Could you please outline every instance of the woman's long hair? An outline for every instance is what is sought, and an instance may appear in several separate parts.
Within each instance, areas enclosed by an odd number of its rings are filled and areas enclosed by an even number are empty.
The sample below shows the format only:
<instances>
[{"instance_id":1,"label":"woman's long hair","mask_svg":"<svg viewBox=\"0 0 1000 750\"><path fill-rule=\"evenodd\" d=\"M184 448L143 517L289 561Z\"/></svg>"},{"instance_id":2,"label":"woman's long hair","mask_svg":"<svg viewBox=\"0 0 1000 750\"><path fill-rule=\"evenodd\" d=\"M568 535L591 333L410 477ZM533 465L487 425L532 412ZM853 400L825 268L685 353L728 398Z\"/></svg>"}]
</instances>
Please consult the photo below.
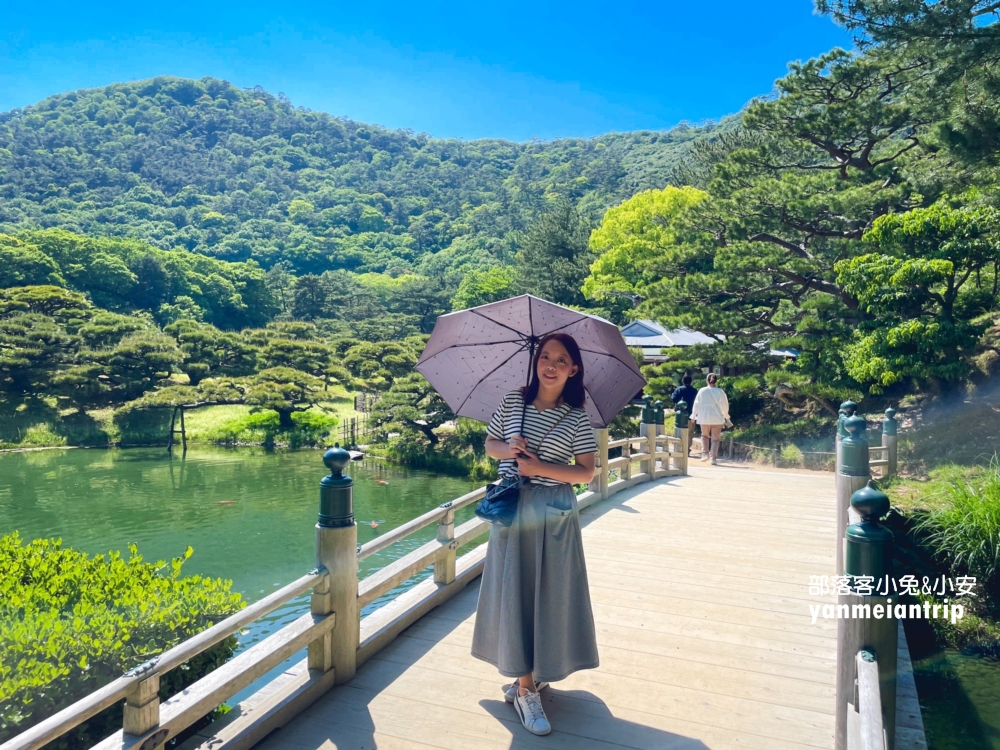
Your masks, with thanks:
<instances>
[{"instance_id":1,"label":"woman's long hair","mask_svg":"<svg viewBox=\"0 0 1000 750\"><path fill-rule=\"evenodd\" d=\"M540 341L531 364L531 378L527 386L521 387L522 395L525 405L533 402L538 394L540 383L537 370L538 362L544 346L551 341L558 341L565 347L574 365L578 368L577 373L568 379L564 385L561 396L564 402L576 408L584 408L586 397L584 386L584 367L579 346L571 335L563 333L555 333L544 336Z\"/></svg>"}]
</instances>

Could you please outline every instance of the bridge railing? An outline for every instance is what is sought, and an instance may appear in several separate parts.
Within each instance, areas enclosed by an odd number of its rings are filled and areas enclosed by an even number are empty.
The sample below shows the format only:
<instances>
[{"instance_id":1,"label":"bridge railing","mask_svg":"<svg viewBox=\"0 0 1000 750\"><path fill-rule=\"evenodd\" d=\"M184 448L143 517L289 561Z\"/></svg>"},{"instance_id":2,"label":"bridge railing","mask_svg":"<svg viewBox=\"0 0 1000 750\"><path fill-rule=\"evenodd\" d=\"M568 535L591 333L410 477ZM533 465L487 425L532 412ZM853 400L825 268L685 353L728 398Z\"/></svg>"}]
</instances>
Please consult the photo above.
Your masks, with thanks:
<instances>
[{"instance_id":1,"label":"bridge railing","mask_svg":"<svg viewBox=\"0 0 1000 750\"><path fill-rule=\"evenodd\" d=\"M252 710L233 710L201 735L188 740L182 747L221 750L249 748L275 728L286 723L333 686L351 680L357 668L426 613L451 597L481 573L487 545L483 543L460 557L457 550L488 532L491 524L476 517L456 527L455 512L482 499L486 488L475 490L435 508L365 544L357 546L357 529L353 516L353 481L342 472L349 460L349 453L339 448L323 456L330 473L320 483L320 509L316 532L317 568L279 590L170 649L4 743L0 750L38 750L114 704L123 702L123 729L94 746L93 750L156 750L305 647L308 658L291 669L278 688L265 688L251 700ZM589 489L576 498L582 509L636 483L687 473L687 424L665 436L661 409L641 426L641 435L610 441L607 429L595 431L599 448L594 479ZM162 703L159 697L160 677L302 594L311 592L310 611ZM436 523L436 538L359 581L358 562ZM433 574L361 620L359 614L363 608L433 565Z\"/></svg>"},{"instance_id":2,"label":"bridge railing","mask_svg":"<svg viewBox=\"0 0 1000 750\"><path fill-rule=\"evenodd\" d=\"M889 584L892 574L892 535L879 520L889 512L889 498L871 483L873 467L880 469L882 478L896 472L896 423L894 410L888 409L882 425L882 446L869 446L866 420L854 414L854 402L844 402L837 428L837 468L836 483L838 531L837 573L847 585L838 592L837 611L838 628L835 750L894 750L896 727L898 621L891 617L892 595ZM884 458L872 459L872 453L880 453Z\"/></svg>"}]
</instances>

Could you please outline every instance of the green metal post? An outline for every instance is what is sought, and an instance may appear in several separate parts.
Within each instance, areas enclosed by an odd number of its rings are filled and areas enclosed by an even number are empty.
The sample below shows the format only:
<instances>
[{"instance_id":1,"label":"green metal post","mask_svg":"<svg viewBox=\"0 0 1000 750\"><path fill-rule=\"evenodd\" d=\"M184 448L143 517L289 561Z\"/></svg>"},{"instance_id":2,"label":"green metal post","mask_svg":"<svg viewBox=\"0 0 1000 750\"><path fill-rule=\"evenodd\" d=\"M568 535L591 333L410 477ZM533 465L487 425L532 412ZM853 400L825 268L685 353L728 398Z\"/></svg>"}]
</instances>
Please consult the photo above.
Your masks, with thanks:
<instances>
[{"instance_id":1,"label":"green metal post","mask_svg":"<svg viewBox=\"0 0 1000 750\"><path fill-rule=\"evenodd\" d=\"M846 549L844 574L852 577L867 576L880 580L892 574L892 550L893 536L890 530L880 524L880 518L888 513L890 505L889 498L870 481L865 487L853 493L851 499L851 505L861 517L861 522L848 526L845 533Z\"/></svg>"},{"instance_id":2,"label":"green metal post","mask_svg":"<svg viewBox=\"0 0 1000 750\"><path fill-rule=\"evenodd\" d=\"M675 421L675 426L686 429L689 427L690 413L691 413L690 406L686 401L682 400L676 404Z\"/></svg>"},{"instance_id":3,"label":"green metal post","mask_svg":"<svg viewBox=\"0 0 1000 750\"><path fill-rule=\"evenodd\" d=\"M643 424L655 424L654 412L654 408L652 404L652 397L648 395L643 397L644 405L641 412L640 422Z\"/></svg>"},{"instance_id":4,"label":"green metal post","mask_svg":"<svg viewBox=\"0 0 1000 750\"><path fill-rule=\"evenodd\" d=\"M848 524L850 500L853 493L866 485L870 478L869 457L869 446L866 434L867 424L863 418L856 416L847 416L844 421L845 436L840 441L840 464L836 477L836 506L837 532L836 569L839 575L843 572L844 558L843 537Z\"/></svg>"},{"instance_id":5,"label":"green metal post","mask_svg":"<svg viewBox=\"0 0 1000 750\"><path fill-rule=\"evenodd\" d=\"M844 427L847 434L841 441L841 461L840 474L848 476L870 476L868 451L869 445L866 433L867 429L867 423L862 417L850 416L844 421Z\"/></svg>"},{"instance_id":6,"label":"green metal post","mask_svg":"<svg viewBox=\"0 0 1000 750\"><path fill-rule=\"evenodd\" d=\"M897 456L898 444L898 422L895 418L896 410L890 407L885 412L885 418L882 425L882 444L886 449L884 452L888 463L886 469L886 476L893 476L898 474L898 460Z\"/></svg>"},{"instance_id":7,"label":"green metal post","mask_svg":"<svg viewBox=\"0 0 1000 750\"><path fill-rule=\"evenodd\" d=\"M851 505L861 520L847 528L845 534L846 549L844 574L851 577L851 593L838 596L838 608L846 608L850 615L838 619L838 643L836 749L845 750L849 747L850 724L857 720L858 706L852 704L855 700L856 658L860 650L869 649L876 654L879 671L880 697L888 750L894 748L898 632L899 622L891 616L892 598L887 588L880 592L882 582L892 577L893 534L879 521L890 510L889 498L870 482L851 495Z\"/></svg>"}]
</instances>

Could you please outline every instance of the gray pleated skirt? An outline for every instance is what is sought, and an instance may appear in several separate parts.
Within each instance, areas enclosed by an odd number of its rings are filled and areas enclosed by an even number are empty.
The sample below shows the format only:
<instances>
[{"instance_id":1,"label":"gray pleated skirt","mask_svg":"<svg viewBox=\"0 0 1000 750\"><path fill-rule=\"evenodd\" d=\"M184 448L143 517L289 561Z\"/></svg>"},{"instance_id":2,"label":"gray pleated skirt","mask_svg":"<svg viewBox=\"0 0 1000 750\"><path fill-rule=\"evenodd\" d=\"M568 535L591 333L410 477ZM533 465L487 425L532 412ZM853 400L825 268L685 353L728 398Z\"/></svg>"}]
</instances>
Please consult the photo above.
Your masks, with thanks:
<instances>
[{"instance_id":1,"label":"gray pleated skirt","mask_svg":"<svg viewBox=\"0 0 1000 750\"><path fill-rule=\"evenodd\" d=\"M501 675L512 678L533 674L538 681L556 682L578 670L598 667L599 661L577 503L572 486L564 484L556 486L527 485L521 488L517 512L510 528L493 523L482 578L472 644L472 655L496 666Z\"/></svg>"}]
</instances>

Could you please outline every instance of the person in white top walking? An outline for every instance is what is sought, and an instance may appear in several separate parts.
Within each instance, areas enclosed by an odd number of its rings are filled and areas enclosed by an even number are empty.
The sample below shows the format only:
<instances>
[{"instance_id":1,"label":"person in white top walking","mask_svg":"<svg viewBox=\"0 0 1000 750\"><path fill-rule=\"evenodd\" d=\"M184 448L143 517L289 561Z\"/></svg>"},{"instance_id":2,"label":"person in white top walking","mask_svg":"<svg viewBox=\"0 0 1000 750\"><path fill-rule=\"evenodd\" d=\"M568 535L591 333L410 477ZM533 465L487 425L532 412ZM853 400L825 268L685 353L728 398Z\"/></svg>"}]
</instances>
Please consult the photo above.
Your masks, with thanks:
<instances>
[{"instance_id":1,"label":"person in white top walking","mask_svg":"<svg viewBox=\"0 0 1000 750\"><path fill-rule=\"evenodd\" d=\"M690 419L701 426L703 452L702 460L711 460L711 464L717 464L717 458L723 426L732 426L729 416L729 403L725 392L716 386L718 376L714 373L710 373L707 377L707 386L700 389L695 397Z\"/></svg>"}]
</instances>

